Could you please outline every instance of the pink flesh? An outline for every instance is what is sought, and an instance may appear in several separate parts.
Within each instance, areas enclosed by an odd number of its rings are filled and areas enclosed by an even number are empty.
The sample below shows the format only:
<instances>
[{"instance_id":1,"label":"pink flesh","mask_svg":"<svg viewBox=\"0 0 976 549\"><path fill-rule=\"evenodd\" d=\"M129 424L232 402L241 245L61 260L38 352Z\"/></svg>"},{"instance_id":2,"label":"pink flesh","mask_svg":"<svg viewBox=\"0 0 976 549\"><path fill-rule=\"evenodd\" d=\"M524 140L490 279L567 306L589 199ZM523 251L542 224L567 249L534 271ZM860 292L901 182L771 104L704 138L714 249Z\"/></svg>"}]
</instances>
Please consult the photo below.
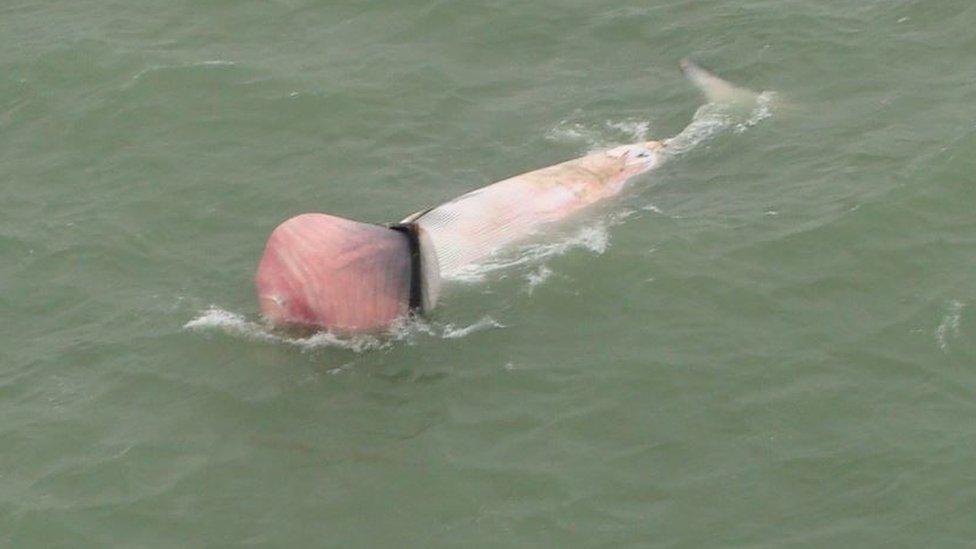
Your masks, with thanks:
<instances>
[{"instance_id":1,"label":"pink flesh","mask_svg":"<svg viewBox=\"0 0 976 549\"><path fill-rule=\"evenodd\" d=\"M304 214L289 219L277 227L270 236L255 279L260 306L265 317L277 324L325 327L340 332L363 332L384 329L407 312L409 297L409 260L407 242L403 234L384 227L352 221L323 214Z\"/></svg>"}]
</instances>

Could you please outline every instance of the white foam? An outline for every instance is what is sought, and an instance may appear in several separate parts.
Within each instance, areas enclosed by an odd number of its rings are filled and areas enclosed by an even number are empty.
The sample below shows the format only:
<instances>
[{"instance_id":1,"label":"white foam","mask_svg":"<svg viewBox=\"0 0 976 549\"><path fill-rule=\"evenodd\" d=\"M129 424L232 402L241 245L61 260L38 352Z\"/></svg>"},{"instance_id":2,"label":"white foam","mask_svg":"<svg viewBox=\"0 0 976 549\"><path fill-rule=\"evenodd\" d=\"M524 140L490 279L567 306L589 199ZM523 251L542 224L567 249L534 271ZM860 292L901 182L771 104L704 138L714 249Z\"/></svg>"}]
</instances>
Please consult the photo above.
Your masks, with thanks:
<instances>
[{"instance_id":1,"label":"white foam","mask_svg":"<svg viewBox=\"0 0 976 549\"><path fill-rule=\"evenodd\" d=\"M568 120L564 120L559 122L556 126L547 131L546 138L553 141L568 143L585 143L588 149L598 148L605 142L605 138L601 135L599 129L595 129L578 122L572 122Z\"/></svg>"},{"instance_id":2,"label":"white foam","mask_svg":"<svg viewBox=\"0 0 976 549\"><path fill-rule=\"evenodd\" d=\"M957 300L953 300L948 305L946 309L946 313L934 334L939 347L944 351L948 350L949 341L951 338L958 337L960 328L962 314L965 304Z\"/></svg>"},{"instance_id":3,"label":"white foam","mask_svg":"<svg viewBox=\"0 0 976 549\"><path fill-rule=\"evenodd\" d=\"M196 318L185 323L183 328L189 330L197 330L218 329L225 332L260 339L273 339L273 335L264 333L257 324L246 320L243 316L212 306Z\"/></svg>"},{"instance_id":4,"label":"white foam","mask_svg":"<svg viewBox=\"0 0 976 549\"><path fill-rule=\"evenodd\" d=\"M526 290L530 295L535 288L543 283L550 278L553 272L547 265L542 265L534 271L527 274L526 279L528 284Z\"/></svg>"},{"instance_id":5,"label":"white foam","mask_svg":"<svg viewBox=\"0 0 976 549\"><path fill-rule=\"evenodd\" d=\"M451 324L445 325L441 333L441 337L448 339L452 339L464 337L476 332L496 328L504 328L505 326L489 316L485 316L476 322L468 326L458 328Z\"/></svg>"},{"instance_id":6,"label":"white foam","mask_svg":"<svg viewBox=\"0 0 976 549\"><path fill-rule=\"evenodd\" d=\"M293 346L308 351L324 348L336 348L350 350L357 353L388 348L398 341L413 343L417 336L424 335L448 339L453 339L465 337L473 333L493 328L505 328L503 324L487 316L468 326L458 327L452 324L438 325L422 320L404 320L394 325L386 336L363 335L341 336L323 331L304 337L291 337L274 331L270 325L249 320L242 315L212 306L195 318L185 323L182 328L190 331L203 332L217 332L252 341Z\"/></svg>"},{"instance_id":7,"label":"white foam","mask_svg":"<svg viewBox=\"0 0 976 549\"><path fill-rule=\"evenodd\" d=\"M773 106L776 96L775 92L769 91L765 91L757 95L755 108L751 111L747 119L740 123L736 124L735 129L736 133L741 133L758 124L762 121L772 116L773 112Z\"/></svg>"},{"instance_id":8,"label":"white foam","mask_svg":"<svg viewBox=\"0 0 976 549\"><path fill-rule=\"evenodd\" d=\"M558 142L573 143L583 143L589 152L605 149L626 142L646 141L651 130L651 121L637 119L607 120L601 125L595 125L564 119L546 133L547 139Z\"/></svg>"},{"instance_id":9,"label":"white foam","mask_svg":"<svg viewBox=\"0 0 976 549\"><path fill-rule=\"evenodd\" d=\"M667 141L668 146L666 150L673 155L680 155L690 151L721 133L731 128L736 133L741 133L755 126L764 120L772 116L776 99L776 92L764 91L756 95L755 105L747 115L735 112L735 106L709 103L699 107L688 126L678 134Z\"/></svg>"},{"instance_id":10,"label":"white foam","mask_svg":"<svg viewBox=\"0 0 976 549\"><path fill-rule=\"evenodd\" d=\"M620 121L606 120L605 125L609 128L620 131L633 141L646 141L650 132L651 125L649 121L633 119Z\"/></svg>"},{"instance_id":11,"label":"white foam","mask_svg":"<svg viewBox=\"0 0 976 549\"><path fill-rule=\"evenodd\" d=\"M243 338L248 340L290 345L306 350L328 347L340 348L358 352L383 348L390 346L390 341L373 336L356 336L346 337L324 332L318 332L306 337L292 337L273 332L267 324L252 321L239 314L227 311L216 306L212 306L196 318L184 324L183 329L194 331L218 331L229 335Z\"/></svg>"},{"instance_id":12,"label":"white foam","mask_svg":"<svg viewBox=\"0 0 976 549\"><path fill-rule=\"evenodd\" d=\"M734 119L721 106L713 104L707 104L700 107L696 112L691 122L678 134L667 141L667 153L674 155L680 155L692 150L704 142L710 139L726 129L731 125Z\"/></svg>"}]
</instances>

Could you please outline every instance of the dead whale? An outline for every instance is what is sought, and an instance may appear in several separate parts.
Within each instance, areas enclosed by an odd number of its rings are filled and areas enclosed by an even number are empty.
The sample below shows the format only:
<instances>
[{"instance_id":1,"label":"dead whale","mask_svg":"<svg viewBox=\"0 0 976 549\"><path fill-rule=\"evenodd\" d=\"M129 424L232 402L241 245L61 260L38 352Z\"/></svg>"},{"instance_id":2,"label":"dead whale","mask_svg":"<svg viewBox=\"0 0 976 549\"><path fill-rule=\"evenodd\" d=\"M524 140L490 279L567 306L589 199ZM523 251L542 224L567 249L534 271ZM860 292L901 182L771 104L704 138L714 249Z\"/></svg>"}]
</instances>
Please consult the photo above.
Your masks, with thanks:
<instances>
[{"instance_id":1,"label":"dead whale","mask_svg":"<svg viewBox=\"0 0 976 549\"><path fill-rule=\"evenodd\" d=\"M633 177L656 168L669 157L669 140L643 142L620 146L505 179L426 210L412 214L397 224L386 226L360 222L321 213L302 214L284 221L270 234L254 280L262 316L275 324L320 328L339 333L375 332L387 329L399 319L434 309L439 297L442 274L452 272L516 242L550 224L569 217L595 203L617 195ZM681 65L688 78L703 92L710 103L738 103L755 99L755 93L732 85L686 60Z\"/></svg>"}]
</instances>

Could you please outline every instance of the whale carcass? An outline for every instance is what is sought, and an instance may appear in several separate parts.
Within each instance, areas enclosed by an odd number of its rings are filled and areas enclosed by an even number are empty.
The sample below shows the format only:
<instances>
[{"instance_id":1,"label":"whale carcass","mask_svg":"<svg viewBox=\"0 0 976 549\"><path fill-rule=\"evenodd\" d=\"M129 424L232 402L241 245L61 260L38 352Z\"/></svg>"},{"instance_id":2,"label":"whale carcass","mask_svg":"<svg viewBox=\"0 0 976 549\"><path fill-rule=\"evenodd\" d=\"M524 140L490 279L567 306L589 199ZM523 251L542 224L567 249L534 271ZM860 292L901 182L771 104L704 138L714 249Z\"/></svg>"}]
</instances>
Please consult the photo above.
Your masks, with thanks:
<instances>
[{"instance_id":1,"label":"whale carcass","mask_svg":"<svg viewBox=\"0 0 976 549\"><path fill-rule=\"evenodd\" d=\"M413 214L396 224L387 226L360 222L322 213L302 214L284 221L270 234L254 280L262 316L278 325L298 325L345 333L382 331L411 314L421 314L435 307L440 293L441 276L479 260L555 222L567 218L593 204L619 194L629 179L656 168L669 156L668 140L633 143L613 148L512 177L468 193L432 208ZM699 87L710 101L738 101L752 93L723 81L690 62L681 63L688 78Z\"/></svg>"}]
</instances>

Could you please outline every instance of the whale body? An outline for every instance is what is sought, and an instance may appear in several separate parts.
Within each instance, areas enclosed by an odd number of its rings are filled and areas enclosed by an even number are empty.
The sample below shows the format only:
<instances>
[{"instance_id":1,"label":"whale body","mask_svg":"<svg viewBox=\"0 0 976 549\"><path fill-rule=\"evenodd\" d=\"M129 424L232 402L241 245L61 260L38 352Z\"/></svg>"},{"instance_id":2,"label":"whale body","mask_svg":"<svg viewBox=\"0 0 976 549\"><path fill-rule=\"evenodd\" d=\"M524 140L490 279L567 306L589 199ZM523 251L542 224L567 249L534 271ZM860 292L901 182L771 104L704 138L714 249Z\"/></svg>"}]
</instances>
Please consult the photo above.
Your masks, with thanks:
<instances>
[{"instance_id":1,"label":"whale body","mask_svg":"<svg viewBox=\"0 0 976 549\"><path fill-rule=\"evenodd\" d=\"M552 223L563 220L593 204L619 194L629 179L658 167L668 156L667 140L642 142L615 147L499 181L408 217L392 226L364 223L322 213L301 214L284 221L272 231L257 269L255 284L262 315L274 324L313 327L340 333L382 332L410 314L421 314L437 306L442 274L452 273L518 241ZM736 87L684 60L681 67L709 100L719 101L731 97L739 101L749 91Z\"/></svg>"}]
</instances>

